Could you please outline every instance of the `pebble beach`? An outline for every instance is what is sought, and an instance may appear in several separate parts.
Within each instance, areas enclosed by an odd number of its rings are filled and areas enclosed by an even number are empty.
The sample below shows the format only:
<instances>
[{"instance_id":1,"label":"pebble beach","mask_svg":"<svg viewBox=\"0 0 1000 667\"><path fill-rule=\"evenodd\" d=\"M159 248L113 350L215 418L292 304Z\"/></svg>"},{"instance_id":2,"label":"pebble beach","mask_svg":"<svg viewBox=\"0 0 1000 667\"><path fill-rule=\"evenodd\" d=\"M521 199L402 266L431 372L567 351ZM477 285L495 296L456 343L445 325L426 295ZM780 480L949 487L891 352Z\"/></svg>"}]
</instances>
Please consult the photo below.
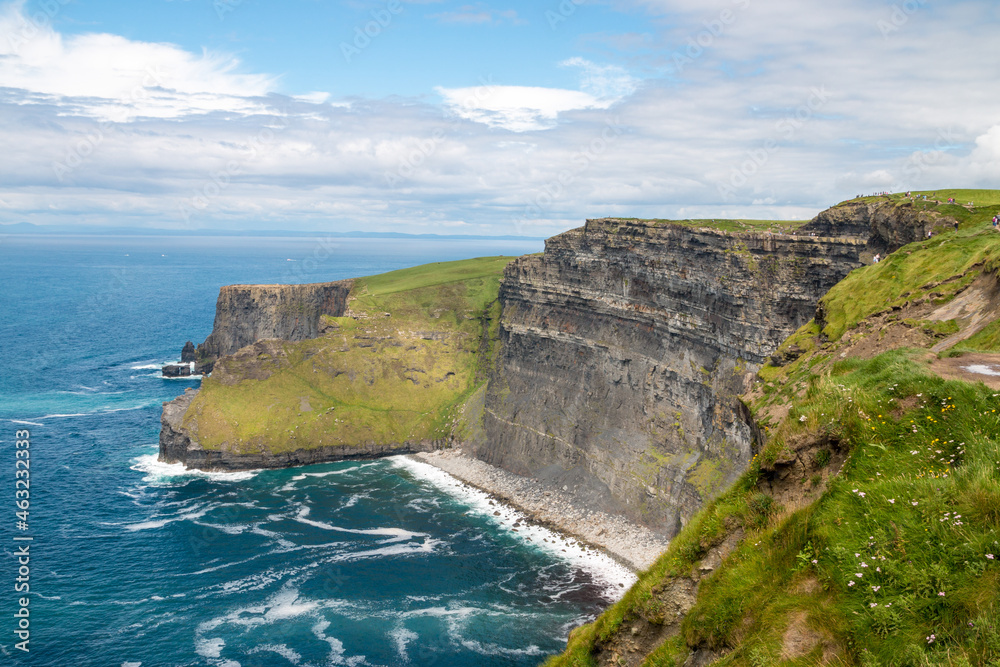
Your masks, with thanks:
<instances>
[{"instance_id":1,"label":"pebble beach","mask_svg":"<svg viewBox=\"0 0 1000 667\"><path fill-rule=\"evenodd\" d=\"M467 455L459 448L414 454L411 458L431 465L519 510L531 521L572 536L603 551L635 573L648 568L667 547L669 542L665 537L618 516L575 507L571 496L535 480L517 475L498 468Z\"/></svg>"}]
</instances>

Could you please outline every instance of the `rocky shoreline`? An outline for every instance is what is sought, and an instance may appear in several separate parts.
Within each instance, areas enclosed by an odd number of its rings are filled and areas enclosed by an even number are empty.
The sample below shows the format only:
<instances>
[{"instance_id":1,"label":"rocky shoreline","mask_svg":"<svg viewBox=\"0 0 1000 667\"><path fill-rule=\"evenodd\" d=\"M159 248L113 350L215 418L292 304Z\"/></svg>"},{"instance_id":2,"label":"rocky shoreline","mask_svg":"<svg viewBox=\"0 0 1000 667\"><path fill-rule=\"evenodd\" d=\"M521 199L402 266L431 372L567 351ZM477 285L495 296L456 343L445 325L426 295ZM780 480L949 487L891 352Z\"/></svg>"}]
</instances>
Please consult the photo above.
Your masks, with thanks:
<instances>
[{"instance_id":1,"label":"rocky shoreline","mask_svg":"<svg viewBox=\"0 0 1000 667\"><path fill-rule=\"evenodd\" d=\"M559 532L570 535L604 551L617 561L636 572L646 570L668 546L667 538L620 516L575 507L571 496L533 479L521 477L466 455L460 448L412 454L411 458L431 465L523 512L533 521Z\"/></svg>"}]
</instances>

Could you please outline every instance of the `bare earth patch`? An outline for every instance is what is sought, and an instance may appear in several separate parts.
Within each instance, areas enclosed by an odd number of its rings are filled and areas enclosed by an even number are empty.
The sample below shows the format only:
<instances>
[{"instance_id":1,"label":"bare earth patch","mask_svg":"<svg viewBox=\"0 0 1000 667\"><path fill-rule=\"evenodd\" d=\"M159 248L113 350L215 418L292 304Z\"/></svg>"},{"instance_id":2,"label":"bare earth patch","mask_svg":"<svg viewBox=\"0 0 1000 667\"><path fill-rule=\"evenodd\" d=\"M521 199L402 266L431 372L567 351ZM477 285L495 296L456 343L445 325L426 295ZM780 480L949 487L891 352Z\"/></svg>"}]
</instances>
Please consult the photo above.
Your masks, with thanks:
<instances>
[{"instance_id":1,"label":"bare earth patch","mask_svg":"<svg viewBox=\"0 0 1000 667\"><path fill-rule=\"evenodd\" d=\"M940 359L933 358L928 368L945 379L960 380L973 383L982 382L991 389L1000 390L1000 354L994 353L968 353L960 356Z\"/></svg>"}]
</instances>

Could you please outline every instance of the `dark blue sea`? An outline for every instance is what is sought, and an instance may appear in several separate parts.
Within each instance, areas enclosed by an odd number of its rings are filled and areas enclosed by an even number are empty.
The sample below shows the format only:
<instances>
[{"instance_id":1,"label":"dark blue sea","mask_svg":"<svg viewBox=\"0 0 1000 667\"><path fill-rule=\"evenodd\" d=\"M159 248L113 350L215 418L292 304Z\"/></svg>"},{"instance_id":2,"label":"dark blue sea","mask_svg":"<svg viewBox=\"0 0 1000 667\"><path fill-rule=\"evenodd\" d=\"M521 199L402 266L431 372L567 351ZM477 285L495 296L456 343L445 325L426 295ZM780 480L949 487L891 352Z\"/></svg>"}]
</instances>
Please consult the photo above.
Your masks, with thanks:
<instances>
[{"instance_id":1,"label":"dark blue sea","mask_svg":"<svg viewBox=\"0 0 1000 667\"><path fill-rule=\"evenodd\" d=\"M570 628L593 617L630 582L628 573L537 528L513 531L514 514L506 509L498 516L487 498L430 467L401 458L233 474L198 473L156 462L161 405L199 380L163 380L159 365L177 360L184 341L200 342L210 333L219 286L236 283L319 282L388 271L428 262L541 251L541 242L205 237L10 236L0 239L0 541L0 664L69 667L411 665L535 665L563 647ZM30 506L26 528L18 528L15 503L16 431L30 431ZM29 653L16 649L19 598L28 596ZM28 576L19 567L16 550L29 546ZM31 592L14 592L19 575Z\"/></svg>"}]
</instances>

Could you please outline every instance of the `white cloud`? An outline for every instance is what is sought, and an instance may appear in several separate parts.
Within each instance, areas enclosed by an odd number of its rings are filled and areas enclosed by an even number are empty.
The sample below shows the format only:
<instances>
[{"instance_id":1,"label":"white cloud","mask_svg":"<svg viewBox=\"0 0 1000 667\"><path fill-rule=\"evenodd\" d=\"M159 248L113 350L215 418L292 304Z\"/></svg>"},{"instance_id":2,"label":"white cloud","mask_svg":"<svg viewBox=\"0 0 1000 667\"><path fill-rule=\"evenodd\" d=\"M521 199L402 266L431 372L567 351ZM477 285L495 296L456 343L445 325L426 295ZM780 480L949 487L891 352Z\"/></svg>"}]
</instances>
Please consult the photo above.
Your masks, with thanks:
<instances>
[{"instance_id":1,"label":"white cloud","mask_svg":"<svg viewBox=\"0 0 1000 667\"><path fill-rule=\"evenodd\" d=\"M40 24L24 14L22 2L0 7L0 34L7 36L0 40L0 87L20 89L53 99L76 98L71 104L74 111L106 119L122 120L135 116L174 118L184 115L223 111L245 114L261 112L266 107L258 99L274 90L276 80L268 75L239 73L240 61L232 56L205 51L197 56L171 44L132 41L113 34L85 34L66 38L53 30L50 23Z\"/></svg>"},{"instance_id":2,"label":"white cloud","mask_svg":"<svg viewBox=\"0 0 1000 667\"><path fill-rule=\"evenodd\" d=\"M581 89L601 100L613 102L632 94L638 86L638 80L633 77L622 67L615 65L599 65L580 57L573 57L560 63L561 66L579 68L581 72Z\"/></svg>"},{"instance_id":3,"label":"white cloud","mask_svg":"<svg viewBox=\"0 0 1000 667\"><path fill-rule=\"evenodd\" d=\"M581 74L579 89L492 85L438 89L443 105L417 99L327 101L322 94L276 95L274 76L244 73L232 56L187 52L170 44L142 44L111 35L66 37L47 29L36 40L0 58L0 201L0 222L128 224L169 227L239 227L443 231L456 229L471 233L553 234L595 216L801 218L857 193L897 186L901 188L995 187L1000 178L1000 87L993 86L1000 57L988 48L1000 22L993 2L958 0L943 8L925 4L887 37L877 27L889 8L853 0L837 3L705 3L687 0L648 2L650 38L600 64L577 56L561 61ZM721 17L726 8L736 16L680 71L671 71L672 57ZM162 83L130 96L148 66L160 65ZM2 33L17 29L17 14L5 13Z\"/></svg>"},{"instance_id":4,"label":"white cloud","mask_svg":"<svg viewBox=\"0 0 1000 667\"><path fill-rule=\"evenodd\" d=\"M586 92L564 89L520 86L502 86L497 85L486 88L436 88L449 108L460 117L494 127L520 132L545 129L554 127L559 114L572 110L605 108L612 103L608 100L602 100Z\"/></svg>"}]
</instances>

